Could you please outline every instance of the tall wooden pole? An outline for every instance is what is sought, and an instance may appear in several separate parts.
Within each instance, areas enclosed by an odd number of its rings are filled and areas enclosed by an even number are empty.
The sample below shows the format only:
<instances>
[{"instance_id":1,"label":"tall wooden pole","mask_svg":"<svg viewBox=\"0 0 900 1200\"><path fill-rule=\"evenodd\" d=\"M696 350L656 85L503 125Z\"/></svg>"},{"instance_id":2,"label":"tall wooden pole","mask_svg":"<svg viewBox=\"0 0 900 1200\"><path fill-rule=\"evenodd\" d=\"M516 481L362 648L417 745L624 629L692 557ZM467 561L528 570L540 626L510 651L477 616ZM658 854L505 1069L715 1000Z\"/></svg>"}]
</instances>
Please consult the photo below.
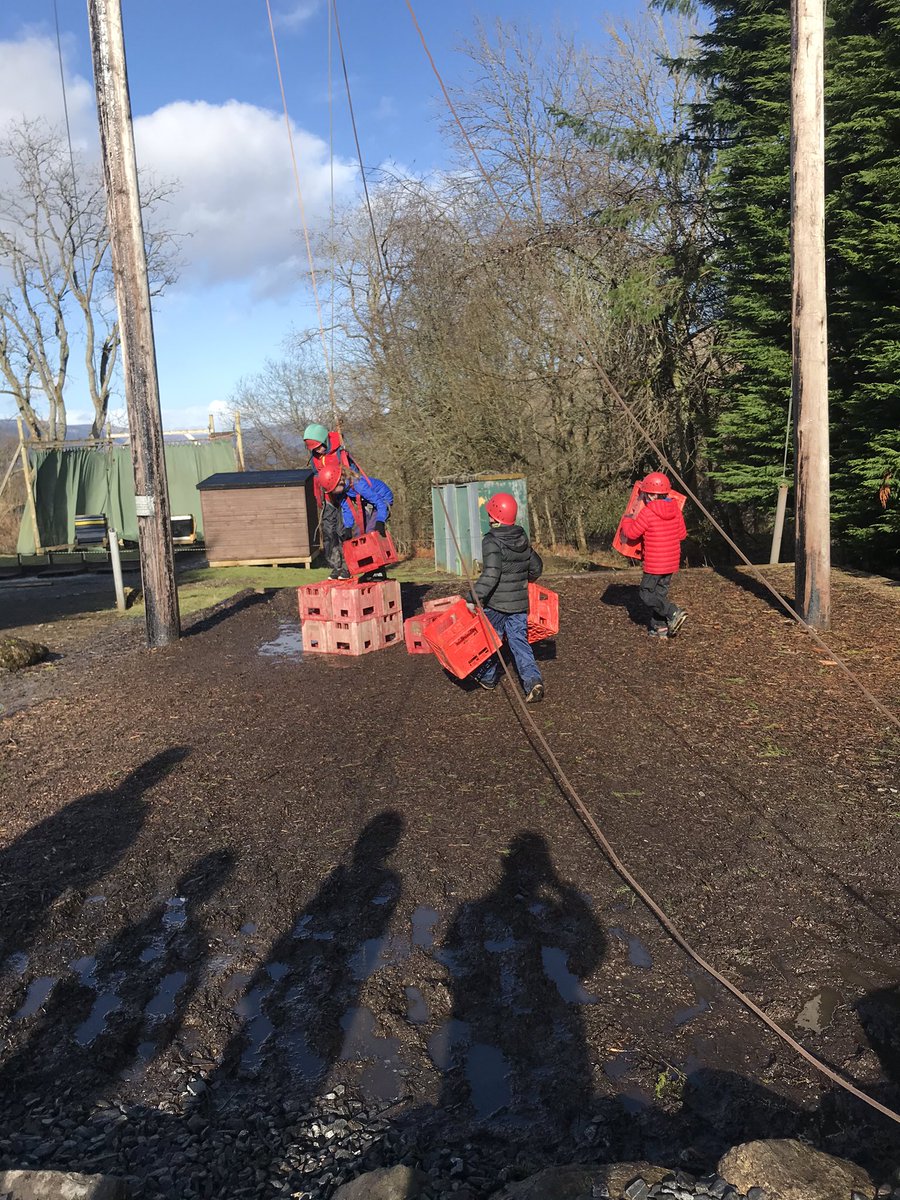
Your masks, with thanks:
<instances>
[{"instance_id":1,"label":"tall wooden pole","mask_svg":"<svg viewBox=\"0 0 900 1200\"><path fill-rule=\"evenodd\" d=\"M815 629L824 630L830 627L830 496L826 288L825 283L824 121L824 0L792 0L791 147L791 213L793 397L795 442L795 493L796 519L795 593L799 614Z\"/></svg>"},{"instance_id":2,"label":"tall wooden pole","mask_svg":"<svg viewBox=\"0 0 900 1200\"><path fill-rule=\"evenodd\" d=\"M179 638L180 630L158 384L144 238L128 86L120 0L87 0L111 239L112 259L121 336L126 400L130 428L138 525L139 545L148 645L156 648Z\"/></svg>"}]
</instances>

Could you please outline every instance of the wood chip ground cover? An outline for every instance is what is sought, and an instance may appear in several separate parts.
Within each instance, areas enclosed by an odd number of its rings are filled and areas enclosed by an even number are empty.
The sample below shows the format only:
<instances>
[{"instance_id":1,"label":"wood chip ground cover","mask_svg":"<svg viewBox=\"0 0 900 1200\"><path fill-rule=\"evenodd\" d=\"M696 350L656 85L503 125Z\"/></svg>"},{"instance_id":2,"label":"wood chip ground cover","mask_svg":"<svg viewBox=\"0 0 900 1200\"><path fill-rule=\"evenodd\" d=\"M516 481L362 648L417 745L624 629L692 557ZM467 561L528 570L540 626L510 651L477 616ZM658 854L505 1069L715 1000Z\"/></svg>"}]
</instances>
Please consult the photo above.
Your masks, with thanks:
<instances>
[{"instance_id":1,"label":"wood chip ground cover","mask_svg":"<svg viewBox=\"0 0 900 1200\"><path fill-rule=\"evenodd\" d=\"M431 1123L448 1145L484 1136L542 1162L571 1157L628 1158L680 1155L700 1168L735 1141L800 1133L825 1149L883 1169L898 1158L895 1130L828 1086L687 962L600 856L527 741L506 693L473 692L450 681L431 658L394 649L360 659L300 657L259 653L296 624L293 591L240 604L165 650L145 653L132 633L91 618L88 639L47 627L41 640L62 646L57 694L4 679L17 710L0 723L0 906L0 1165L15 1166L43 1146L41 1163L93 1167L81 1146L65 1151L65 1131L100 1102L188 1121L195 1105L184 1079L203 1078L208 1129L221 1102L250 1119L262 1096L290 1094L302 1102L341 1082L401 1122ZM548 699L534 717L623 859L701 951L793 1032L800 1012L823 1013L822 1028L802 1032L807 1046L887 1103L900 1102L897 740L859 694L748 582L696 569L679 578L676 595L691 617L673 644L651 643L639 622L634 575L560 581L562 632L544 651ZM896 704L896 603L846 580L836 588L833 646L885 704ZM141 1174L140 1153L103 1144L107 1170ZM57 1098L51 1127L32 1129L44 1096ZM427 592L405 587L407 613Z\"/></svg>"}]
</instances>

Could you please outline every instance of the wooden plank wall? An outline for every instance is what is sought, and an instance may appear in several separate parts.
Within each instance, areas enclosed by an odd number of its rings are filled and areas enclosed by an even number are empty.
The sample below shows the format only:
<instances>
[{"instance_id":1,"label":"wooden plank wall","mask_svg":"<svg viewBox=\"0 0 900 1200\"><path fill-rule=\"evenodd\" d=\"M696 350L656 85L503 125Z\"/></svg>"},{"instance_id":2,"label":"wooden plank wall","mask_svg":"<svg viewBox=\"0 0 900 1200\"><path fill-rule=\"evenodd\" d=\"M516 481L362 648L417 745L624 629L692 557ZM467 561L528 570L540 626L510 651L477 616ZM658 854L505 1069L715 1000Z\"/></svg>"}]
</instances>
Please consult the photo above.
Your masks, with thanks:
<instances>
[{"instance_id":1,"label":"wooden plank wall","mask_svg":"<svg viewBox=\"0 0 900 1200\"><path fill-rule=\"evenodd\" d=\"M215 489L201 491L205 543L208 557L217 560L262 559L269 557L284 559L296 555L299 560L315 554L314 533L318 522L311 480L306 486L290 487Z\"/></svg>"}]
</instances>

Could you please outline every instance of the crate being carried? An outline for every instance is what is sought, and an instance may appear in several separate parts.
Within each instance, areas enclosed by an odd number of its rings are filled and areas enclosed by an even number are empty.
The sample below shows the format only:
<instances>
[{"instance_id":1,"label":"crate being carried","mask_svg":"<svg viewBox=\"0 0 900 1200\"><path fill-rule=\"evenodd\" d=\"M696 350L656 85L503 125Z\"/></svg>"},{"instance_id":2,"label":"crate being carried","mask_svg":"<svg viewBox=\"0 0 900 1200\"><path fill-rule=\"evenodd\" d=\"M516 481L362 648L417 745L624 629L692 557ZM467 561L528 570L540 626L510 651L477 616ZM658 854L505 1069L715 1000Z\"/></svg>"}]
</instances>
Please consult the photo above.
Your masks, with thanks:
<instances>
[{"instance_id":1,"label":"crate being carried","mask_svg":"<svg viewBox=\"0 0 900 1200\"><path fill-rule=\"evenodd\" d=\"M390 533L382 534L374 531L341 543L347 568L351 575L364 574L398 562L398 555Z\"/></svg>"},{"instance_id":2,"label":"crate being carried","mask_svg":"<svg viewBox=\"0 0 900 1200\"><path fill-rule=\"evenodd\" d=\"M480 611L470 611L465 601L460 599L456 604L435 616L422 630L424 639L443 667L458 678L465 678L500 648L501 642L494 628Z\"/></svg>"},{"instance_id":3,"label":"crate being carried","mask_svg":"<svg viewBox=\"0 0 900 1200\"><path fill-rule=\"evenodd\" d=\"M527 642L534 643L553 637L559 632L559 598L557 593L538 583L529 583L528 588L529 605L527 627Z\"/></svg>"}]
</instances>

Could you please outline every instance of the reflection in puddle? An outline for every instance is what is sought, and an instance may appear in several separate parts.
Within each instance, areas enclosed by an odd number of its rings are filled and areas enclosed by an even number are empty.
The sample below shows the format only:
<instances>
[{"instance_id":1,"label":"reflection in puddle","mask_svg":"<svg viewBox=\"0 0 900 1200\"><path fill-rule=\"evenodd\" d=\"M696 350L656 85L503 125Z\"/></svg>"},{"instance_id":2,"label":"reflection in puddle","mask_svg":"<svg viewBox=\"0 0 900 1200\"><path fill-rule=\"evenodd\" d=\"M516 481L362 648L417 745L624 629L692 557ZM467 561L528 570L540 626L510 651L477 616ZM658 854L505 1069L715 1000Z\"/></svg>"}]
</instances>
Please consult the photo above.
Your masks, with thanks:
<instances>
[{"instance_id":1,"label":"reflection in puddle","mask_svg":"<svg viewBox=\"0 0 900 1200\"><path fill-rule=\"evenodd\" d=\"M412 945L426 950L434 947L434 928L440 917L436 910L427 906L419 906L414 911L411 918L412 930Z\"/></svg>"},{"instance_id":2,"label":"reflection in puddle","mask_svg":"<svg viewBox=\"0 0 900 1200\"><path fill-rule=\"evenodd\" d=\"M597 1004L598 998L584 988L578 978L568 970L568 955L564 950L554 947L542 947L542 960L545 973L556 985L562 999L569 1003L588 1004Z\"/></svg>"},{"instance_id":3,"label":"reflection in puddle","mask_svg":"<svg viewBox=\"0 0 900 1200\"><path fill-rule=\"evenodd\" d=\"M478 1118L487 1119L499 1109L510 1104L512 1098L508 1064L502 1052L497 1048L489 1045L476 1043L469 1049L466 1059L466 1077L469 1084L473 1106Z\"/></svg>"},{"instance_id":4,"label":"reflection in puddle","mask_svg":"<svg viewBox=\"0 0 900 1200\"><path fill-rule=\"evenodd\" d=\"M340 1021L345 1034L340 1056L341 1061L374 1060L364 1070L360 1079L360 1087L369 1100L388 1104L395 1103L403 1097L406 1090L402 1076L401 1047L399 1039L391 1037L381 1037L376 1034L376 1021L372 1012L367 1008L360 1006L348 1009Z\"/></svg>"},{"instance_id":5,"label":"reflection in puddle","mask_svg":"<svg viewBox=\"0 0 900 1200\"><path fill-rule=\"evenodd\" d=\"M300 661L303 656L302 634L300 629L294 621L281 621L279 627L279 632L276 638L270 642L260 645L258 652L261 656L281 658L287 660Z\"/></svg>"},{"instance_id":6,"label":"reflection in puddle","mask_svg":"<svg viewBox=\"0 0 900 1200\"><path fill-rule=\"evenodd\" d=\"M180 930L185 926L187 920L186 903L186 897L177 896L166 899L165 910L162 917L163 928L168 932Z\"/></svg>"},{"instance_id":7,"label":"reflection in puddle","mask_svg":"<svg viewBox=\"0 0 900 1200\"><path fill-rule=\"evenodd\" d=\"M348 962L355 980L362 981L367 980L371 975L387 966L405 959L409 954L409 944L385 934L379 937L366 939Z\"/></svg>"},{"instance_id":8,"label":"reflection in puddle","mask_svg":"<svg viewBox=\"0 0 900 1200\"><path fill-rule=\"evenodd\" d=\"M75 1041L82 1046L88 1046L106 1029L107 1017L119 1008L121 1003L120 999L115 991L108 991L97 996L88 1017L75 1031Z\"/></svg>"},{"instance_id":9,"label":"reflection in puddle","mask_svg":"<svg viewBox=\"0 0 900 1200\"><path fill-rule=\"evenodd\" d=\"M640 940L635 936L628 933L621 927L613 927L609 932L627 944L629 961L632 965L641 969L652 969L653 961L649 952Z\"/></svg>"},{"instance_id":10,"label":"reflection in puddle","mask_svg":"<svg viewBox=\"0 0 900 1200\"><path fill-rule=\"evenodd\" d=\"M298 939L309 939L328 942L333 941L335 937L334 931L329 930L319 931L310 929L309 926L313 918L308 914L299 918L294 927L292 933L292 937Z\"/></svg>"},{"instance_id":11,"label":"reflection in puddle","mask_svg":"<svg viewBox=\"0 0 900 1200\"><path fill-rule=\"evenodd\" d=\"M257 1071L262 1064L264 1044L274 1031L272 1023L263 1011L263 1003L268 994L268 986L257 986L240 998L234 1006L234 1013L244 1021L244 1033L248 1042L241 1059L241 1067L247 1071Z\"/></svg>"},{"instance_id":12,"label":"reflection in puddle","mask_svg":"<svg viewBox=\"0 0 900 1200\"><path fill-rule=\"evenodd\" d=\"M427 1047L429 1055L436 1068L443 1073L450 1069L455 1051L469 1041L470 1035L470 1029L467 1023L452 1017L442 1024L440 1028L427 1039Z\"/></svg>"},{"instance_id":13,"label":"reflection in puddle","mask_svg":"<svg viewBox=\"0 0 900 1200\"><path fill-rule=\"evenodd\" d=\"M419 988L408 986L405 990L407 1005L407 1020L412 1024L426 1024L430 1019L430 1010Z\"/></svg>"},{"instance_id":14,"label":"reflection in puddle","mask_svg":"<svg viewBox=\"0 0 900 1200\"><path fill-rule=\"evenodd\" d=\"M33 980L28 986L25 998L19 1009L13 1016L13 1021L20 1021L34 1015L43 1005L57 981L57 977L44 976Z\"/></svg>"},{"instance_id":15,"label":"reflection in puddle","mask_svg":"<svg viewBox=\"0 0 900 1200\"><path fill-rule=\"evenodd\" d=\"M795 1019L796 1028L818 1034L831 1024L836 1010L842 1002L841 994L833 988L825 987L817 993L808 1001Z\"/></svg>"},{"instance_id":16,"label":"reflection in puddle","mask_svg":"<svg viewBox=\"0 0 900 1200\"><path fill-rule=\"evenodd\" d=\"M162 1020L170 1017L174 1014L176 997L181 988L187 980L187 973L179 971L165 975L161 981L156 993L145 1009L145 1015L153 1020Z\"/></svg>"}]
</instances>

